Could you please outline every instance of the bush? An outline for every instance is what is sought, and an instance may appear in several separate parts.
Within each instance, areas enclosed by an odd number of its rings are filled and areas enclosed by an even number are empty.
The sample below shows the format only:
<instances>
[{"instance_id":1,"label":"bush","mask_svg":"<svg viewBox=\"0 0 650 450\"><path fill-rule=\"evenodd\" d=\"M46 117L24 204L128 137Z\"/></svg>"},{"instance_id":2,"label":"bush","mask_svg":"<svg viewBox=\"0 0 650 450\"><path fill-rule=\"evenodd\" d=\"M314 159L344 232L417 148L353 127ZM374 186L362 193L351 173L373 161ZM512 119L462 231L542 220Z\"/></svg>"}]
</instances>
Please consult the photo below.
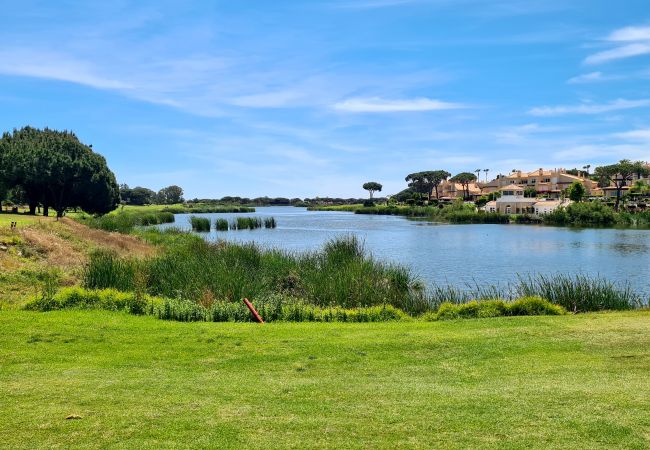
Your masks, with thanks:
<instances>
[{"instance_id":1,"label":"bush","mask_svg":"<svg viewBox=\"0 0 650 450\"><path fill-rule=\"evenodd\" d=\"M545 300L540 297L523 297L507 305L508 311L508 315L515 316L549 315L561 315L566 314L566 310L562 307Z\"/></svg>"},{"instance_id":2,"label":"bush","mask_svg":"<svg viewBox=\"0 0 650 450\"><path fill-rule=\"evenodd\" d=\"M562 315L567 313L561 306L555 305L544 299L537 297L527 297L518 299L511 303L507 303L502 300L494 300L476 301L476 300L461 304L443 303L435 313L429 313L424 316L424 320L447 320L477 318L484 318L510 316Z\"/></svg>"},{"instance_id":3,"label":"bush","mask_svg":"<svg viewBox=\"0 0 650 450\"><path fill-rule=\"evenodd\" d=\"M144 296L118 291L114 289L90 290L79 287L63 288L53 296L41 296L32 300L26 305L24 309L43 312L66 309L101 309L113 311L122 311L137 315L144 314L152 315L160 319L188 322L202 321L215 322L251 322L255 319L242 301L232 302L209 302L202 304L184 300ZM389 305L361 308L320 307L306 304L297 299L279 295L275 295L259 300L255 307L266 322L281 321L304 322L380 322L406 320L410 318L400 310Z\"/></svg>"},{"instance_id":4,"label":"bush","mask_svg":"<svg viewBox=\"0 0 650 450\"><path fill-rule=\"evenodd\" d=\"M558 208L550 213L544 215L543 220L545 224L560 225L587 226L612 226L616 221L616 213L612 208L603 203L598 201L586 202L573 203L565 208Z\"/></svg>"},{"instance_id":5,"label":"bush","mask_svg":"<svg viewBox=\"0 0 650 450\"><path fill-rule=\"evenodd\" d=\"M123 292L113 289L93 290L89 290L78 287L71 287L69 288L63 288L52 297L42 296L35 298L26 304L25 309L37 311L50 311L64 309L102 309L116 311L123 311L138 315L151 311L154 307L162 305L165 300L145 295L141 296L133 292L129 293Z\"/></svg>"}]
</instances>

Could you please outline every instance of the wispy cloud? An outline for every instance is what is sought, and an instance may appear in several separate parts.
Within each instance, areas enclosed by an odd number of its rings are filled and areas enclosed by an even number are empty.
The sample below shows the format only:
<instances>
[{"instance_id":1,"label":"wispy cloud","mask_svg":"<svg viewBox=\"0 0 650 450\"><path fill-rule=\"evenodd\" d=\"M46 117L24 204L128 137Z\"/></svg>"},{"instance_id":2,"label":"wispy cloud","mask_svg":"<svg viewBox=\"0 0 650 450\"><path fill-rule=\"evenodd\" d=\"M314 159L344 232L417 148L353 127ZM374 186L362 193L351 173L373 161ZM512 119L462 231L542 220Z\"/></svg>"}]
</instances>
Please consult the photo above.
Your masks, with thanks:
<instances>
[{"instance_id":1,"label":"wispy cloud","mask_svg":"<svg viewBox=\"0 0 650 450\"><path fill-rule=\"evenodd\" d=\"M566 82L569 84L581 84L597 82L603 81L611 79L611 77L605 77L601 72L597 71L592 73L582 74L571 78Z\"/></svg>"},{"instance_id":2,"label":"wispy cloud","mask_svg":"<svg viewBox=\"0 0 650 450\"><path fill-rule=\"evenodd\" d=\"M650 128L643 129L638 129L625 132L617 133L614 136L621 139L626 140L638 142L650 142Z\"/></svg>"},{"instance_id":3,"label":"wispy cloud","mask_svg":"<svg viewBox=\"0 0 650 450\"><path fill-rule=\"evenodd\" d=\"M646 54L650 54L650 43L634 43L628 45L617 47L613 49L602 51L589 56L585 59L585 63L591 65L599 64L608 62Z\"/></svg>"},{"instance_id":4,"label":"wispy cloud","mask_svg":"<svg viewBox=\"0 0 650 450\"><path fill-rule=\"evenodd\" d=\"M625 42L625 45L620 45L616 47L598 52L588 56L584 61L585 64L594 65L647 54L650 54L650 27L626 27L613 31L605 40L608 42L620 44Z\"/></svg>"},{"instance_id":5,"label":"wispy cloud","mask_svg":"<svg viewBox=\"0 0 650 450\"><path fill-rule=\"evenodd\" d=\"M468 106L458 103L454 103L426 98L400 99L383 99L376 96L371 98L351 98L337 103L333 105L334 109L341 111L356 113L381 113L404 112L418 112L429 111L450 110L466 108Z\"/></svg>"},{"instance_id":6,"label":"wispy cloud","mask_svg":"<svg viewBox=\"0 0 650 450\"><path fill-rule=\"evenodd\" d=\"M86 62L65 55L48 52L36 52L28 50L17 52L0 51L0 60L5 62L0 64L0 74L16 76L21 76L70 82L99 89L120 90L127 90L132 89L133 85L102 75L94 68Z\"/></svg>"},{"instance_id":7,"label":"wispy cloud","mask_svg":"<svg viewBox=\"0 0 650 450\"><path fill-rule=\"evenodd\" d=\"M607 40L616 42L620 42L639 41L646 40L650 41L650 26L642 27L637 27L631 26L629 27L625 27L614 31L608 36Z\"/></svg>"},{"instance_id":8,"label":"wispy cloud","mask_svg":"<svg viewBox=\"0 0 650 450\"><path fill-rule=\"evenodd\" d=\"M587 103L576 105L544 106L540 107L536 107L529 110L530 115L546 117L558 116L572 114L585 114L589 115L644 107L650 106L650 99L630 100L622 99L618 99L611 102L603 104Z\"/></svg>"}]
</instances>

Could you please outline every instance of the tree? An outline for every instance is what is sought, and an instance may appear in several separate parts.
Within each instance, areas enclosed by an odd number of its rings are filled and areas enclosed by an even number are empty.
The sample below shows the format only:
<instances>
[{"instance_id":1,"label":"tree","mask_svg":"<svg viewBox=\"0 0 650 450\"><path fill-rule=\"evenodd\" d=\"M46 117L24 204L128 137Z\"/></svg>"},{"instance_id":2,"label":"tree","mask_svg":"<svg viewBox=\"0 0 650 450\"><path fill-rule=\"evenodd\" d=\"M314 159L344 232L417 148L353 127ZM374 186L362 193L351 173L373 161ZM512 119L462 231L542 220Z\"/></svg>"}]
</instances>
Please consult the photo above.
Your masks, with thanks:
<instances>
[{"instance_id":1,"label":"tree","mask_svg":"<svg viewBox=\"0 0 650 450\"><path fill-rule=\"evenodd\" d=\"M462 185L464 194L464 198L466 201L469 197L469 184L476 181L476 177L473 173L467 172L463 172L456 175L450 179L451 182L458 183Z\"/></svg>"},{"instance_id":2,"label":"tree","mask_svg":"<svg viewBox=\"0 0 650 450\"><path fill-rule=\"evenodd\" d=\"M488 182L488 174L490 170L491 169L483 169L483 171L485 174L485 181Z\"/></svg>"},{"instance_id":3,"label":"tree","mask_svg":"<svg viewBox=\"0 0 650 450\"><path fill-rule=\"evenodd\" d=\"M377 182L367 182L362 185L363 189L368 191L369 193L370 201L371 199L372 201L374 192L381 192L382 188L383 188L382 184L381 184Z\"/></svg>"},{"instance_id":4,"label":"tree","mask_svg":"<svg viewBox=\"0 0 650 450\"><path fill-rule=\"evenodd\" d=\"M427 199L431 200L434 190L436 199L439 199L439 185L451 175L449 172L442 170L434 170L432 171L425 171L413 173L406 176L405 181L409 182L408 186L417 192L419 192L427 195Z\"/></svg>"},{"instance_id":5,"label":"tree","mask_svg":"<svg viewBox=\"0 0 650 450\"><path fill-rule=\"evenodd\" d=\"M616 190L616 195L615 210L618 210L620 204L622 189L626 186L628 182L632 181L635 174L640 177L642 175L647 175L648 171L647 167L640 162L634 163L628 160L621 160L619 163L595 168L595 173L599 178L599 185L606 186L613 184Z\"/></svg>"},{"instance_id":6,"label":"tree","mask_svg":"<svg viewBox=\"0 0 650 450\"><path fill-rule=\"evenodd\" d=\"M586 193L586 190L583 184L579 181L575 181L567 188L567 194L569 199L575 202L581 202L584 197Z\"/></svg>"},{"instance_id":7,"label":"tree","mask_svg":"<svg viewBox=\"0 0 650 450\"><path fill-rule=\"evenodd\" d=\"M583 167L584 171L585 169L585 177L588 177L589 175L589 170L591 167L592 166L588 164L584 166Z\"/></svg>"},{"instance_id":8,"label":"tree","mask_svg":"<svg viewBox=\"0 0 650 450\"><path fill-rule=\"evenodd\" d=\"M176 185L172 185L162 189L157 193L156 198L156 203L161 204L172 204L181 203L184 201L183 196L183 189Z\"/></svg>"},{"instance_id":9,"label":"tree","mask_svg":"<svg viewBox=\"0 0 650 450\"><path fill-rule=\"evenodd\" d=\"M146 188L138 186L134 188L129 188L128 185L120 185L120 195L121 199L125 204L134 205L144 205L153 203L156 194L153 190Z\"/></svg>"},{"instance_id":10,"label":"tree","mask_svg":"<svg viewBox=\"0 0 650 450\"><path fill-rule=\"evenodd\" d=\"M58 217L62 216L67 208L80 207L88 212L105 213L115 208L119 199L118 187L114 175L109 169L104 158L79 141L73 132L25 127L10 133L4 133L0 141L0 179L13 188L20 187L26 198L31 213L35 214L37 205L42 204L44 216L48 214L50 206L55 209Z\"/></svg>"},{"instance_id":11,"label":"tree","mask_svg":"<svg viewBox=\"0 0 650 450\"><path fill-rule=\"evenodd\" d=\"M534 198L537 196L537 192L535 188L531 186L529 186L525 188L524 193L524 197L530 198Z\"/></svg>"}]
</instances>

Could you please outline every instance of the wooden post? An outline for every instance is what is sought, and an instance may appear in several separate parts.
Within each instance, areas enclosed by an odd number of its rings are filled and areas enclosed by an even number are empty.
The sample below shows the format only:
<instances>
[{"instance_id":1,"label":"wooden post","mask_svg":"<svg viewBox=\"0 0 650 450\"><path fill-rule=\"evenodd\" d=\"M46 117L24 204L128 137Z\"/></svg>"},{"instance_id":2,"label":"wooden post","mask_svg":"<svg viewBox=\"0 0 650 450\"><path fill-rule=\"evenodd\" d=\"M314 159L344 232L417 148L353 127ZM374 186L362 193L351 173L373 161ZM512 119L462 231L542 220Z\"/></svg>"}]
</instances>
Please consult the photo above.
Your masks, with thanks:
<instances>
[{"instance_id":1,"label":"wooden post","mask_svg":"<svg viewBox=\"0 0 650 450\"><path fill-rule=\"evenodd\" d=\"M254 307L253 305L248 299L244 298L243 300L246 305L258 323L262 323L263 324L264 322L262 318Z\"/></svg>"}]
</instances>

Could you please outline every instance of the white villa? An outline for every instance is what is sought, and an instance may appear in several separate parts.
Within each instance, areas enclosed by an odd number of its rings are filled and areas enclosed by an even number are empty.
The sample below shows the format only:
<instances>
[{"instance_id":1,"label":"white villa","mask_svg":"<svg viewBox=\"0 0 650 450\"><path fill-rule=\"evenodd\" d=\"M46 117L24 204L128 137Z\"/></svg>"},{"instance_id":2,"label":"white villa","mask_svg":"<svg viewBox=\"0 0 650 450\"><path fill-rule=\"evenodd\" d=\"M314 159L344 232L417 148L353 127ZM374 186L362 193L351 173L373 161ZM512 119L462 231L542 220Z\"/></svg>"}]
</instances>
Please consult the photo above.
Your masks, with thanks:
<instances>
[{"instance_id":1,"label":"white villa","mask_svg":"<svg viewBox=\"0 0 650 450\"><path fill-rule=\"evenodd\" d=\"M571 200L528 198L524 196L524 188L516 184L511 184L500 189L502 195L495 201L491 201L486 204L484 208L485 212L498 212L504 214L526 214L540 216L551 212L560 206L564 207L570 204Z\"/></svg>"}]
</instances>

